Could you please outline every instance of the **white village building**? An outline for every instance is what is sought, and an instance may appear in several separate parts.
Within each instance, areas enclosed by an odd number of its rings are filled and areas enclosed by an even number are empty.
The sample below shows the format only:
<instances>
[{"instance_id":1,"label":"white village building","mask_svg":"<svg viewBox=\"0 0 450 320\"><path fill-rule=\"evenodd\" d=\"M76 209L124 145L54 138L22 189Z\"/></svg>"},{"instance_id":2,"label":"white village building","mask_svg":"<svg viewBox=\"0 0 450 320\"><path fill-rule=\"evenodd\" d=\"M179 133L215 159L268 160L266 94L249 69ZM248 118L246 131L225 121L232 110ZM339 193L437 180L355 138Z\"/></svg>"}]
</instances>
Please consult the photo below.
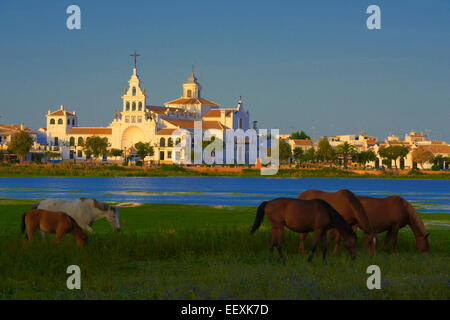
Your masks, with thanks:
<instances>
[{"instance_id":1,"label":"white village building","mask_svg":"<svg viewBox=\"0 0 450 320\"><path fill-rule=\"evenodd\" d=\"M134 151L134 145L138 142L148 142L154 149L154 155L151 159L161 163L172 163L174 142L171 136L176 129L184 129L192 134L194 127L194 121L201 121L203 130L207 129L224 140L225 129L249 129L249 112L244 109L241 98L235 108L222 108L216 103L202 97L202 87L193 72L183 86L183 94L180 98L166 102L163 106L154 106L150 104L146 95L146 89L142 87L137 71L135 62L132 75L122 97L122 110L115 110L113 119L108 127L80 127L78 115L75 111L69 112L61 105L59 110L53 111L49 110L46 116L46 127L47 143L51 150L61 152L63 160L87 160L82 145L89 136L107 137L109 143L109 147L123 150L125 155L131 155ZM182 159L184 155L177 155Z\"/></svg>"}]
</instances>

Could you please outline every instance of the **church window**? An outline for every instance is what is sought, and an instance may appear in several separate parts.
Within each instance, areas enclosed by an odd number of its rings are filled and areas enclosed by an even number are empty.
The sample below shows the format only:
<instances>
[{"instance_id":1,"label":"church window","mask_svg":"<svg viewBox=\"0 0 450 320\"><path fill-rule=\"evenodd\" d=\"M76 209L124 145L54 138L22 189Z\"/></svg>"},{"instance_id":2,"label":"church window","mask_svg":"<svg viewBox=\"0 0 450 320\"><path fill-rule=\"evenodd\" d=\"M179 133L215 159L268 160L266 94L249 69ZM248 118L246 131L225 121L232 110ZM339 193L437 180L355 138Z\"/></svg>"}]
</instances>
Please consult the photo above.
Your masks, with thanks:
<instances>
[{"instance_id":1,"label":"church window","mask_svg":"<svg viewBox=\"0 0 450 320\"><path fill-rule=\"evenodd\" d=\"M192 97L192 90L187 90L187 97L190 98Z\"/></svg>"},{"instance_id":2,"label":"church window","mask_svg":"<svg viewBox=\"0 0 450 320\"><path fill-rule=\"evenodd\" d=\"M77 153L78 158L81 158L82 156L82 152L80 149Z\"/></svg>"},{"instance_id":3,"label":"church window","mask_svg":"<svg viewBox=\"0 0 450 320\"><path fill-rule=\"evenodd\" d=\"M53 119L50 119L50 124L53 125L55 124L55 119L51 118Z\"/></svg>"},{"instance_id":4,"label":"church window","mask_svg":"<svg viewBox=\"0 0 450 320\"><path fill-rule=\"evenodd\" d=\"M137 117L137 122L140 123L142 122L142 117L140 116Z\"/></svg>"},{"instance_id":5,"label":"church window","mask_svg":"<svg viewBox=\"0 0 450 320\"><path fill-rule=\"evenodd\" d=\"M138 111L142 111L142 102L139 102L138 105Z\"/></svg>"},{"instance_id":6,"label":"church window","mask_svg":"<svg viewBox=\"0 0 450 320\"><path fill-rule=\"evenodd\" d=\"M132 95L135 96L136 96L136 87L133 87L132 91Z\"/></svg>"},{"instance_id":7,"label":"church window","mask_svg":"<svg viewBox=\"0 0 450 320\"><path fill-rule=\"evenodd\" d=\"M172 152L170 151L168 151L167 156L168 159L171 159L172 157Z\"/></svg>"},{"instance_id":8,"label":"church window","mask_svg":"<svg viewBox=\"0 0 450 320\"><path fill-rule=\"evenodd\" d=\"M126 111L129 111L130 110L130 106L129 102L126 102Z\"/></svg>"},{"instance_id":9,"label":"church window","mask_svg":"<svg viewBox=\"0 0 450 320\"><path fill-rule=\"evenodd\" d=\"M239 128L242 129L243 129L243 119L241 118L239 118Z\"/></svg>"},{"instance_id":10,"label":"church window","mask_svg":"<svg viewBox=\"0 0 450 320\"><path fill-rule=\"evenodd\" d=\"M80 137L78 139L78 146L82 146L83 144L83 139L84 138Z\"/></svg>"},{"instance_id":11,"label":"church window","mask_svg":"<svg viewBox=\"0 0 450 320\"><path fill-rule=\"evenodd\" d=\"M70 146L72 146L70 147L75 146L75 138L74 137L70 137Z\"/></svg>"},{"instance_id":12,"label":"church window","mask_svg":"<svg viewBox=\"0 0 450 320\"><path fill-rule=\"evenodd\" d=\"M129 116L126 116L125 118L125 122L128 123L130 122L130 120Z\"/></svg>"},{"instance_id":13,"label":"church window","mask_svg":"<svg viewBox=\"0 0 450 320\"><path fill-rule=\"evenodd\" d=\"M173 142L172 138L168 138L168 145L169 147L173 147Z\"/></svg>"},{"instance_id":14,"label":"church window","mask_svg":"<svg viewBox=\"0 0 450 320\"><path fill-rule=\"evenodd\" d=\"M72 120L72 125L75 126L75 119Z\"/></svg>"},{"instance_id":15,"label":"church window","mask_svg":"<svg viewBox=\"0 0 450 320\"><path fill-rule=\"evenodd\" d=\"M160 160L164 160L164 151L160 151Z\"/></svg>"},{"instance_id":16,"label":"church window","mask_svg":"<svg viewBox=\"0 0 450 320\"><path fill-rule=\"evenodd\" d=\"M55 137L54 140L54 145L57 146L59 145L58 137Z\"/></svg>"},{"instance_id":17,"label":"church window","mask_svg":"<svg viewBox=\"0 0 450 320\"><path fill-rule=\"evenodd\" d=\"M181 142L181 138L177 138L176 141L176 145L179 145Z\"/></svg>"},{"instance_id":18,"label":"church window","mask_svg":"<svg viewBox=\"0 0 450 320\"><path fill-rule=\"evenodd\" d=\"M165 147L165 138L161 138L160 141L160 145L161 147Z\"/></svg>"},{"instance_id":19,"label":"church window","mask_svg":"<svg viewBox=\"0 0 450 320\"><path fill-rule=\"evenodd\" d=\"M136 122L136 117L134 116L131 117L131 122L134 123Z\"/></svg>"},{"instance_id":20,"label":"church window","mask_svg":"<svg viewBox=\"0 0 450 320\"><path fill-rule=\"evenodd\" d=\"M135 111L136 109L136 102L132 102L132 111Z\"/></svg>"},{"instance_id":21,"label":"church window","mask_svg":"<svg viewBox=\"0 0 450 320\"><path fill-rule=\"evenodd\" d=\"M61 119L59 119L58 122L59 125L62 125L63 124L63 120Z\"/></svg>"}]
</instances>

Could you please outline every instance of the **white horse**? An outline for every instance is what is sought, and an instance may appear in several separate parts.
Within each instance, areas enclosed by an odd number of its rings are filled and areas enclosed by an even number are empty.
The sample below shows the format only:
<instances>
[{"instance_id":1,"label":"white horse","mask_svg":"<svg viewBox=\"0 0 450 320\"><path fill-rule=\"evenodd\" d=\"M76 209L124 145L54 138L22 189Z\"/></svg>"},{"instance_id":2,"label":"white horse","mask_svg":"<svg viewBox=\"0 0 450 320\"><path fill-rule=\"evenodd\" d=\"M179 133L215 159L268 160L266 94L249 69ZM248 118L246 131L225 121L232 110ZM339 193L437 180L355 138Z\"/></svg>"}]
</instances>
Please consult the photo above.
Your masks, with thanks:
<instances>
[{"instance_id":1,"label":"white horse","mask_svg":"<svg viewBox=\"0 0 450 320\"><path fill-rule=\"evenodd\" d=\"M93 233L95 232L91 227L92 224L99 219L106 218L114 230L120 232L121 229L119 219L118 209L91 198L80 198L74 200L52 199L48 199L37 202L33 205L32 209L42 209L55 212L64 212L73 218L83 230Z\"/></svg>"}]
</instances>

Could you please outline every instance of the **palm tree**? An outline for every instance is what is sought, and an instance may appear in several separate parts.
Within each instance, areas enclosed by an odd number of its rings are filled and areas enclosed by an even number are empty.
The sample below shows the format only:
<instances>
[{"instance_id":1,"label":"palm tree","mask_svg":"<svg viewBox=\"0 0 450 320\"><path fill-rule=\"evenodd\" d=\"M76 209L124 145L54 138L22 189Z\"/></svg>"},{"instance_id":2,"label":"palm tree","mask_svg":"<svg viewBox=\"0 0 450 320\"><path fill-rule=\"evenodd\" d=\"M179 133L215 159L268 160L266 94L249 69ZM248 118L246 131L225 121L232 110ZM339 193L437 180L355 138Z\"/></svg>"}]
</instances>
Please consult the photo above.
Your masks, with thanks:
<instances>
[{"instance_id":1,"label":"palm tree","mask_svg":"<svg viewBox=\"0 0 450 320\"><path fill-rule=\"evenodd\" d=\"M345 168L347 168L347 162L350 155L350 157L355 153L355 149L354 146L349 144L348 142L344 142L336 147L336 154L343 157L344 167Z\"/></svg>"}]
</instances>

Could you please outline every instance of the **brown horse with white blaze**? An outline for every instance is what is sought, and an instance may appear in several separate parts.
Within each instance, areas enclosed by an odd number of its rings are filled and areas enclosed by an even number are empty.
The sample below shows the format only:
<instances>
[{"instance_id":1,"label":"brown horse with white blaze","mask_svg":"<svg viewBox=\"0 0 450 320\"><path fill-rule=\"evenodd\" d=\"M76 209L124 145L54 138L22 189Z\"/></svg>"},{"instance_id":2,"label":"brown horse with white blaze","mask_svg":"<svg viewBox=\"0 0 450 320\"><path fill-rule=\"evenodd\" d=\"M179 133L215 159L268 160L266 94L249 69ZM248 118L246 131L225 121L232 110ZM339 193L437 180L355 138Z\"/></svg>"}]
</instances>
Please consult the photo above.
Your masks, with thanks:
<instances>
[{"instance_id":1,"label":"brown horse with white blaze","mask_svg":"<svg viewBox=\"0 0 450 320\"><path fill-rule=\"evenodd\" d=\"M365 196L357 196L363 206L376 233L380 233L388 230L388 232L383 242L383 247L392 238L392 251L395 252L396 248L398 232L400 228L409 225L416 239L416 247L419 252L430 252L430 246L428 238L429 234L426 231L423 223L419 215L412 205L405 199L397 195L393 195L385 198L377 198Z\"/></svg>"},{"instance_id":2,"label":"brown horse with white blaze","mask_svg":"<svg viewBox=\"0 0 450 320\"><path fill-rule=\"evenodd\" d=\"M373 255L375 251L375 247L376 235L364 208L357 197L349 189L342 189L336 192L327 192L319 190L309 189L299 194L298 199L308 200L317 199L323 200L330 204L334 209L340 213L347 223L351 226L357 226L361 228L365 235L366 245L369 249L370 254ZM304 241L308 233L300 233L300 238L299 251L302 255L304 252ZM340 241L340 233L335 231L336 241L334 252L335 254L338 249Z\"/></svg>"},{"instance_id":3,"label":"brown horse with white blaze","mask_svg":"<svg viewBox=\"0 0 450 320\"><path fill-rule=\"evenodd\" d=\"M269 201L264 201L259 205L254 223L251 231L252 235L260 226L265 214L271 224L272 230L270 245L270 250L271 258L273 255L273 248L276 247L284 263L285 258L281 250L281 242L284 229L285 226L295 232L314 232L313 245L308 261L311 262L319 240L320 239L322 243L323 258L325 261L326 251L326 231L331 228L337 228L344 238L344 244L353 259L356 257L356 235L351 228L337 211L326 202L320 199L310 200L301 200L289 198L279 198Z\"/></svg>"},{"instance_id":4,"label":"brown horse with white blaze","mask_svg":"<svg viewBox=\"0 0 450 320\"><path fill-rule=\"evenodd\" d=\"M52 233L56 234L56 242L60 241L66 233L71 233L76 240L78 245L85 245L87 241L87 237L73 218L62 212L54 212L38 209L34 209L26 212L22 215L21 232L24 233L27 228L26 240L30 240L35 232L40 229L42 231L46 233Z\"/></svg>"}]
</instances>

